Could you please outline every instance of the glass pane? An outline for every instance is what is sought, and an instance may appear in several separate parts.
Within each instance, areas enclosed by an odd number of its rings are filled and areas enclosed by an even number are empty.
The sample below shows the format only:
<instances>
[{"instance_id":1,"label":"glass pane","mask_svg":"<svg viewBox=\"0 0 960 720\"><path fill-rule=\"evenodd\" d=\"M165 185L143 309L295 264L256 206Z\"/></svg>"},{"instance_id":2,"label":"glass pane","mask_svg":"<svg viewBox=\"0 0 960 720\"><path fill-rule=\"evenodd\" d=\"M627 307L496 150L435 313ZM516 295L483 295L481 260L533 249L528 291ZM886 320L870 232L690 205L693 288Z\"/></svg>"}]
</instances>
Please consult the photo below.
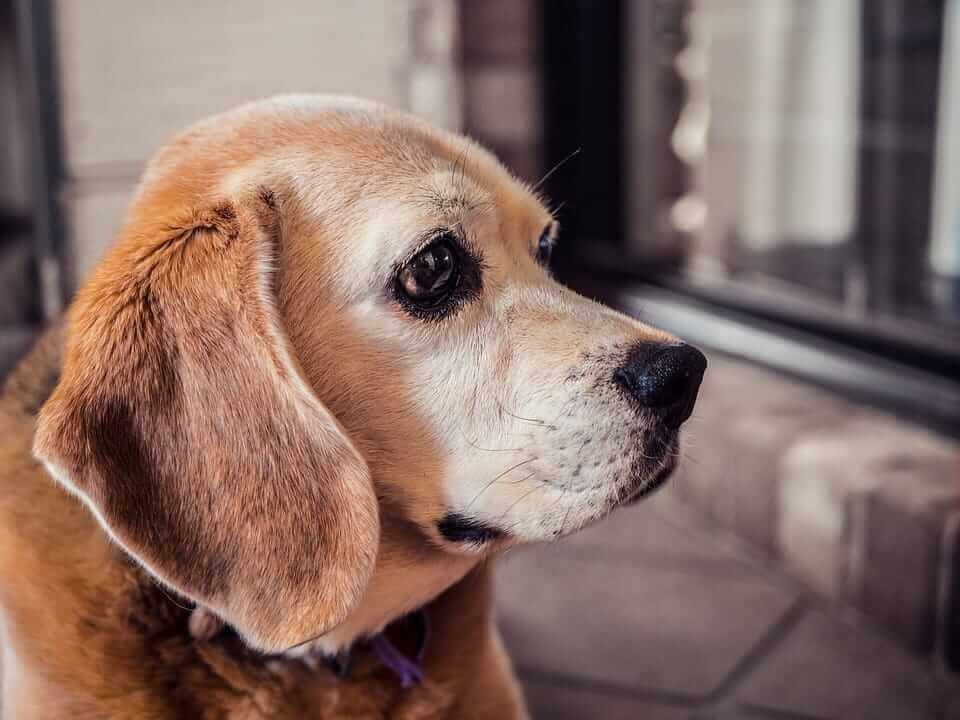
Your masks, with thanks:
<instances>
[{"instance_id":1,"label":"glass pane","mask_svg":"<svg viewBox=\"0 0 960 720\"><path fill-rule=\"evenodd\" d=\"M628 236L632 253L655 258L682 239L684 277L694 283L745 293L791 310L830 315L885 333L955 343L960 340L960 142L955 131L960 125L960 3L901 0L693 0L689 2L627 2L626 91ZM677 184L678 171L650 152L657 143L668 150L684 179L680 192L662 192L663 185ZM684 89L679 102L662 89L673 74ZM674 48L678 22L682 42Z\"/></svg>"}]
</instances>

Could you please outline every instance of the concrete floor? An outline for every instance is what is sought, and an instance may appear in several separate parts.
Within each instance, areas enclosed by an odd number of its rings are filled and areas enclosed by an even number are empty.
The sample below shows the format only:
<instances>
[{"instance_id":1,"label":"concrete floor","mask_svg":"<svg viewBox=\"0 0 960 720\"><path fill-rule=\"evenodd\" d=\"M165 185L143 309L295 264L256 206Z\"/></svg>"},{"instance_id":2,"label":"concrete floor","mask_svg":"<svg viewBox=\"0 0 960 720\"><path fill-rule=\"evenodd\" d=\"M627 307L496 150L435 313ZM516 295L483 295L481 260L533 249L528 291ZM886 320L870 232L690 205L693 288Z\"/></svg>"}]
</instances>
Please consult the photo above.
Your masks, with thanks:
<instances>
[{"instance_id":1,"label":"concrete floor","mask_svg":"<svg viewBox=\"0 0 960 720\"><path fill-rule=\"evenodd\" d=\"M909 655L881 633L842 608L828 606L778 571L770 568L729 535L705 524L668 490L558 544L515 550L500 562L498 594L501 627L520 676L534 717L555 720L579 718L694 720L746 718L848 720L907 720L960 718L960 681Z\"/></svg>"}]
</instances>

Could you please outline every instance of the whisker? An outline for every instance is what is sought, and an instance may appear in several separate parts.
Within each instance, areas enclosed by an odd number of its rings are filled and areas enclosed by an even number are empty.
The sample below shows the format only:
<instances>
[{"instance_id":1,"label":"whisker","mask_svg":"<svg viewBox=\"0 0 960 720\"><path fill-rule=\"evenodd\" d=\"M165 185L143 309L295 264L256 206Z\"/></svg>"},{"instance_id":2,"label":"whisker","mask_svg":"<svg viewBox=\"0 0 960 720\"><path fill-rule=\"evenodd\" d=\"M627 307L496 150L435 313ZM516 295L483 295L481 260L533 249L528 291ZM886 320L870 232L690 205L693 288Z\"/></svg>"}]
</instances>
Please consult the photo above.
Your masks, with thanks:
<instances>
[{"instance_id":1,"label":"whisker","mask_svg":"<svg viewBox=\"0 0 960 720\"><path fill-rule=\"evenodd\" d=\"M500 410L504 413L518 420L538 425L545 425L544 421L536 418L527 418L511 412L505 408L503 403L498 398L496 401Z\"/></svg>"},{"instance_id":2,"label":"whisker","mask_svg":"<svg viewBox=\"0 0 960 720\"><path fill-rule=\"evenodd\" d=\"M570 397L561 405L560 409L557 414L549 424L548 422L548 426L555 426L557 422L567 409L573 402L577 400L577 398L575 395Z\"/></svg>"},{"instance_id":3,"label":"whisker","mask_svg":"<svg viewBox=\"0 0 960 720\"><path fill-rule=\"evenodd\" d=\"M687 453L683 453L683 457L681 459L681 454L679 451L676 455L676 457L684 462L692 463L694 465L698 467L702 465L701 461L696 458L688 452Z\"/></svg>"},{"instance_id":4,"label":"whisker","mask_svg":"<svg viewBox=\"0 0 960 720\"><path fill-rule=\"evenodd\" d=\"M536 490L539 490L547 486L544 484L539 484L534 486L518 498L512 503L508 507L499 518L498 523L499 525L499 520L503 520L515 506L525 499Z\"/></svg>"},{"instance_id":5,"label":"whisker","mask_svg":"<svg viewBox=\"0 0 960 720\"><path fill-rule=\"evenodd\" d=\"M504 481L504 484L521 484L535 475L537 471L532 471L532 472L523 477L518 480L510 481Z\"/></svg>"},{"instance_id":6,"label":"whisker","mask_svg":"<svg viewBox=\"0 0 960 720\"><path fill-rule=\"evenodd\" d=\"M558 499L553 502L547 510L552 510L555 505L561 502L568 492L570 488L564 488L562 493L559 495Z\"/></svg>"},{"instance_id":7,"label":"whisker","mask_svg":"<svg viewBox=\"0 0 960 720\"><path fill-rule=\"evenodd\" d=\"M473 448L486 452L519 452L525 450L525 448L488 448L479 446L467 436L465 432L462 428L458 428L466 441Z\"/></svg>"},{"instance_id":8,"label":"whisker","mask_svg":"<svg viewBox=\"0 0 960 720\"><path fill-rule=\"evenodd\" d=\"M551 168L541 179L531 187L531 191L535 192L558 170L570 160L578 155L581 151L582 147L575 150L562 159Z\"/></svg>"},{"instance_id":9,"label":"whisker","mask_svg":"<svg viewBox=\"0 0 960 720\"><path fill-rule=\"evenodd\" d=\"M484 486L465 508L465 511L469 510L476 501L481 495L501 478L521 466L522 466L539 458L536 457L531 457L512 466L495 477Z\"/></svg>"},{"instance_id":10,"label":"whisker","mask_svg":"<svg viewBox=\"0 0 960 720\"><path fill-rule=\"evenodd\" d=\"M569 518L570 513L573 507L572 503L568 507L561 525L561 530L560 535L564 535L566 530L566 525Z\"/></svg>"},{"instance_id":11,"label":"whisker","mask_svg":"<svg viewBox=\"0 0 960 720\"><path fill-rule=\"evenodd\" d=\"M195 608L188 607L182 604L175 599L159 581L154 580L154 584L171 603L181 609L192 612Z\"/></svg>"}]
</instances>

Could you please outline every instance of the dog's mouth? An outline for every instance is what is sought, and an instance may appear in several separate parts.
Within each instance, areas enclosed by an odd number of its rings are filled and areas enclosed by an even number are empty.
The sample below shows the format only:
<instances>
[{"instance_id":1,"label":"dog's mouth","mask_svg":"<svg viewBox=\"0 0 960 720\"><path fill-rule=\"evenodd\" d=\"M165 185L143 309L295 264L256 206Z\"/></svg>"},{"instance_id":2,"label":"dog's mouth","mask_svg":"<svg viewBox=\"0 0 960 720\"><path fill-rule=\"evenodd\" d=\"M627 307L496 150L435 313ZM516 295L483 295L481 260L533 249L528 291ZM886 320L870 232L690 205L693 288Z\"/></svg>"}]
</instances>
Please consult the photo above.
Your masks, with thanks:
<instances>
[{"instance_id":1,"label":"dog's mouth","mask_svg":"<svg viewBox=\"0 0 960 720\"><path fill-rule=\"evenodd\" d=\"M664 485L674 472L678 464L678 456L674 450L665 456L661 466L651 478L639 484L637 488L623 501L622 505L632 505L654 493Z\"/></svg>"},{"instance_id":2,"label":"dog's mouth","mask_svg":"<svg viewBox=\"0 0 960 720\"><path fill-rule=\"evenodd\" d=\"M635 462L632 474L633 483L621 493L621 498L617 505L631 505L649 496L662 487L673 474L679 462L679 434L676 430L664 433L656 433L649 437L645 443L640 459Z\"/></svg>"},{"instance_id":3,"label":"dog's mouth","mask_svg":"<svg viewBox=\"0 0 960 720\"><path fill-rule=\"evenodd\" d=\"M664 486L679 465L679 433L673 432L668 435L650 438L646 444L646 451L640 455L632 473L634 480L619 492L618 497L611 497L609 511L618 506L634 504L651 495ZM496 525L468 515L450 510L436 524L436 532L444 542L469 550L481 551L496 541L511 538L510 532ZM651 454L655 446L657 455ZM606 514L602 513L596 519Z\"/></svg>"},{"instance_id":4,"label":"dog's mouth","mask_svg":"<svg viewBox=\"0 0 960 720\"><path fill-rule=\"evenodd\" d=\"M467 546L480 547L505 535L503 530L476 519L464 516L454 512L449 512L437 524L437 529L442 537L449 542Z\"/></svg>"}]
</instances>

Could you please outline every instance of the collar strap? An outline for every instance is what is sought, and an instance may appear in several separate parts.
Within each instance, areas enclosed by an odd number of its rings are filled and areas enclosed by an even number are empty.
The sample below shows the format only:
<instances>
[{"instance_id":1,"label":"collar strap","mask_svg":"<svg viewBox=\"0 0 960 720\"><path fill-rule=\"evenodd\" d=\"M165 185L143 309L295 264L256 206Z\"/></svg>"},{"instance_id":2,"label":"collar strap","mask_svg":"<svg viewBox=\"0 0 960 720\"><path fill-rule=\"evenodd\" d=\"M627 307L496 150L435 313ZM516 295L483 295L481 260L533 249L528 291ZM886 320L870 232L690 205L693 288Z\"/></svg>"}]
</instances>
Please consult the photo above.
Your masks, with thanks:
<instances>
[{"instance_id":1,"label":"collar strap","mask_svg":"<svg viewBox=\"0 0 960 720\"><path fill-rule=\"evenodd\" d=\"M386 631L380 633L369 640L369 644L380 663L396 675L402 688L406 689L423 682L424 677L423 662L431 630L428 616L424 610L420 609L402 618L391 625L407 622L412 626L416 640L416 650L412 657L401 652L387 636ZM349 677L351 662L351 654L348 649L326 659L327 665L338 678Z\"/></svg>"}]
</instances>

